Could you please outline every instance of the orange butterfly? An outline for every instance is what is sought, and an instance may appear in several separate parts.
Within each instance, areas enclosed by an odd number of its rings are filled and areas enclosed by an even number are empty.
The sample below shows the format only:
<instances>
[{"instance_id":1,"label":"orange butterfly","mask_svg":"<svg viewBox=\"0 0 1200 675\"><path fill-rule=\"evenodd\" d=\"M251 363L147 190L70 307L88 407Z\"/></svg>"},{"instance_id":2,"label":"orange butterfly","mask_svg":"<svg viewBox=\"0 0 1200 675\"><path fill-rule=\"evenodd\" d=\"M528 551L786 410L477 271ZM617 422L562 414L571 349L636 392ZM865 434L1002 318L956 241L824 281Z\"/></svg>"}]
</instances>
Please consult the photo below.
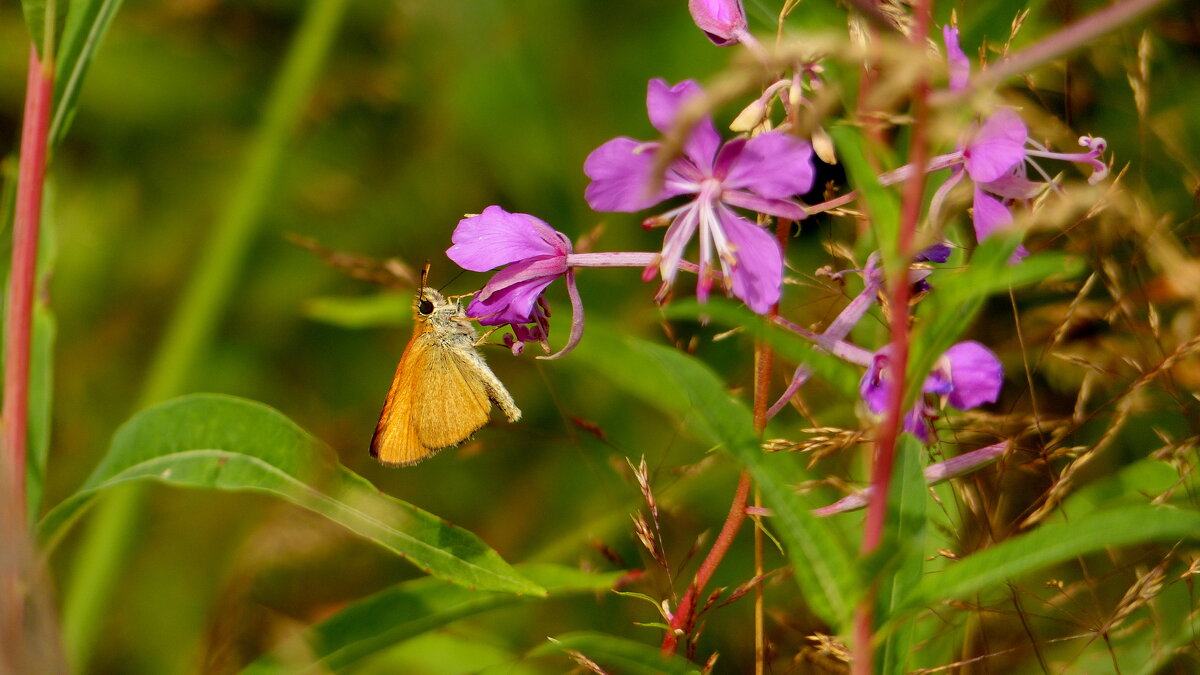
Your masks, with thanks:
<instances>
[{"instance_id":1,"label":"orange butterfly","mask_svg":"<svg viewBox=\"0 0 1200 675\"><path fill-rule=\"evenodd\" d=\"M414 306L414 332L401 357L371 443L371 455L385 465L398 466L414 464L444 448L457 445L488 422L492 402L496 404L512 422L519 421L521 413L507 390L490 369L476 347L478 343L476 330L455 297L452 302L424 283L429 269L426 264Z\"/></svg>"}]
</instances>

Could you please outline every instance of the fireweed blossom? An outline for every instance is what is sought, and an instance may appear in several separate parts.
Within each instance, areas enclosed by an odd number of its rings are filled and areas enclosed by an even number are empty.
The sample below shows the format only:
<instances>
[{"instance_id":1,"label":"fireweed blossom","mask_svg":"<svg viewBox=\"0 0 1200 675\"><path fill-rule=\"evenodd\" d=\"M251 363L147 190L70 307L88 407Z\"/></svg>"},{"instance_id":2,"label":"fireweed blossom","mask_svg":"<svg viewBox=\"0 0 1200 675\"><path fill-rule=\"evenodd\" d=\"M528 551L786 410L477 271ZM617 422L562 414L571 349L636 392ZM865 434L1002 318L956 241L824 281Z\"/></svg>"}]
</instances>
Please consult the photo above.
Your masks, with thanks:
<instances>
[{"instance_id":1,"label":"fireweed blossom","mask_svg":"<svg viewBox=\"0 0 1200 675\"><path fill-rule=\"evenodd\" d=\"M573 349L582 337L584 322L583 305L576 286L574 269L578 267L644 267L653 262L655 254L630 252L598 253L575 253L568 237L533 215L509 212L493 204L478 214L461 219L452 235L453 245L445 252L449 258L465 270L483 272L502 267L474 296L465 313L486 326L510 326L513 334L504 337L514 354L521 354L525 342L537 342L549 354L548 340L550 310L542 294L552 282L561 277L565 278L573 315L568 342L559 352L539 358L559 358ZM697 268L689 263L684 266L694 272Z\"/></svg>"},{"instance_id":2,"label":"fireweed blossom","mask_svg":"<svg viewBox=\"0 0 1200 675\"><path fill-rule=\"evenodd\" d=\"M753 39L748 32L745 12L741 0L689 0L689 10L695 23L716 46L728 46Z\"/></svg>"},{"instance_id":3,"label":"fireweed blossom","mask_svg":"<svg viewBox=\"0 0 1200 675\"><path fill-rule=\"evenodd\" d=\"M973 183L972 220L978 242L1012 224L1013 218L1010 208L1015 202L1027 202L1038 195L1047 184L1057 188L1049 175L1033 158L1041 158L1088 164L1093 168L1088 182L1094 184L1107 177L1108 167L1099 157L1107 149L1104 138L1079 137L1079 144L1087 150L1080 153L1053 153L1029 137L1027 128L1016 112L1010 109L1000 109L985 120L956 152L932 159L930 169L944 168L946 160L953 162L951 174L935 193L930 204L930 219L936 222L946 195L966 176ZM961 91L969 85L970 63L959 46L957 30L951 26L944 26L943 35L948 57L950 91ZM1044 179L1044 183L1028 180L1028 167L1032 167ZM1014 254L1014 262L1029 254L1021 245Z\"/></svg>"},{"instance_id":4,"label":"fireweed blossom","mask_svg":"<svg viewBox=\"0 0 1200 675\"><path fill-rule=\"evenodd\" d=\"M717 277L712 260L716 256L727 293L737 297L754 311L763 315L778 301L781 293L783 259L781 247L771 233L732 210L733 206L796 221L807 216L803 207L790 198L808 191L813 183L812 149L807 141L776 131L722 143L710 116L706 116L693 129L683 145L682 154L667 167L662 186L656 193L649 192L655 177L651 175L656 144L619 136L595 149L585 161L585 172L591 180L584 195L592 208L598 211L636 212L681 194L694 196L687 204L648 219L646 223L670 222L659 259L647 266L643 276L648 280L657 266L663 280L660 298L673 283L687 243L699 230L700 248L697 298L705 302ZM702 94L699 85L689 79L672 87L659 78L648 84L647 107L651 124L664 135L670 131L678 111L689 99Z\"/></svg>"},{"instance_id":5,"label":"fireweed blossom","mask_svg":"<svg viewBox=\"0 0 1200 675\"><path fill-rule=\"evenodd\" d=\"M965 341L953 345L938 360L922 387L922 393L941 396L951 406L961 411L997 401L1003 382L1003 367L993 352L976 341ZM875 414L881 414L887 407L893 382L890 376L890 348L885 346L874 354L869 366L860 383L860 393L868 409ZM925 442L929 439L929 418L933 415L921 396L906 414L903 422L905 429Z\"/></svg>"}]
</instances>

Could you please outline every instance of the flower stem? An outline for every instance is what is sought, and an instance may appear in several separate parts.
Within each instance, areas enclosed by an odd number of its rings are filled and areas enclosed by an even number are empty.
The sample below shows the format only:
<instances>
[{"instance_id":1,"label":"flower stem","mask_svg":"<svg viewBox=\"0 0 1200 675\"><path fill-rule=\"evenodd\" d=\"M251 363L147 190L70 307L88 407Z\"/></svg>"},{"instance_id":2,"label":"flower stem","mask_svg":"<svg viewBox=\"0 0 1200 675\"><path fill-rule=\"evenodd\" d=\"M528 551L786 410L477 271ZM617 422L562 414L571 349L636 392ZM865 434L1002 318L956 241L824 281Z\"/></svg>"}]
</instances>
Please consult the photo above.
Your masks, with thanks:
<instances>
[{"instance_id":1,"label":"flower stem","mask_svg":"<svg viewBox=\"0 0 1200 675\"><path fill-rule=\"evenodd\" d=\"M679 637L689 634L694 624L697 597L703 590L732 544L745 518L750 486L750 475L745 469L740 476L735 495L725 522L712 547L697 572L672 617L662 644L662 651L665 656L675 652Z\"/></svg>"},{"instance_id":2,"label":"flower stem","mask_svg":"<svg viewBox=\"0 0 1200 675\"><path fill-rule=\"evenodd\" d=\"M902 196L897 246L897 261L888 271L887 280L890 285L890 310L889 321L891 353L890 365L892 382L885 418L879 429L871 474L871 489L861 550L864 555L875 551L882 540L896 444L900 429L905 395L904 389L909 351L909 303L911 286L906 271L911 263L913 242L923 199L926 171L914 171L907 179ZM875 588L873 584L855 613L853 674L870 675L873 671L873 653L872 644L874 617ZM914 91L914 119L910 146L911 166L926 166L928 151L927 136L929 81L925 75L917 81ZM916 49L922 49L929 30L932 0L920 0L914 8L915 23L910 39Z\"/></svg>"},{"instance_id":3,"label":"flower stem","mask_svg":"<svg viewBox=\"0 0 1200 675\"><path fill-rule=\"evenodd\" d=\"M24 524L29 517L26 501L26 479L30 345L42 198L47 157L47 138L53 87L53 63L50 58L44 64L40 61L35 47L31 45L30 50L14 224L9 298L6 306L3 403L4 445L8 457L10 488L7 492L13 500L15 522Z\"/></svg>"}]
</instances>

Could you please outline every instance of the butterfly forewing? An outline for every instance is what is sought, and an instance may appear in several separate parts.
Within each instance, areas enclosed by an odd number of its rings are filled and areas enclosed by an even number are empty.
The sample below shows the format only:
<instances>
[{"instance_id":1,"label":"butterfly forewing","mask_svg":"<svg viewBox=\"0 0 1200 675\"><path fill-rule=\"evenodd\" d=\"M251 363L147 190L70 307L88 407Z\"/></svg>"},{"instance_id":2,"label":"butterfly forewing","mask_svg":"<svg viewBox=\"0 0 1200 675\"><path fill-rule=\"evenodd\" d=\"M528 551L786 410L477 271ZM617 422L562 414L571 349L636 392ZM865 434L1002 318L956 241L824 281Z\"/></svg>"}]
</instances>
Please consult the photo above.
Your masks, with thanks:
<instances>
[{"instance_id":1,"label":"butterfly forewing","mask_svg":"<svg viewBox=\"0 0 1200 675\"><path fill-rule=\"evenodd\" d=\"M413 405L413 422L419 442L425 447L442 448L460 443L487 423L491 406L485 387L476 373L465 367L462 356L451 350L431 350L428 358L439 360L431 364L418 388Z\"/></svg>"}]
</instances>

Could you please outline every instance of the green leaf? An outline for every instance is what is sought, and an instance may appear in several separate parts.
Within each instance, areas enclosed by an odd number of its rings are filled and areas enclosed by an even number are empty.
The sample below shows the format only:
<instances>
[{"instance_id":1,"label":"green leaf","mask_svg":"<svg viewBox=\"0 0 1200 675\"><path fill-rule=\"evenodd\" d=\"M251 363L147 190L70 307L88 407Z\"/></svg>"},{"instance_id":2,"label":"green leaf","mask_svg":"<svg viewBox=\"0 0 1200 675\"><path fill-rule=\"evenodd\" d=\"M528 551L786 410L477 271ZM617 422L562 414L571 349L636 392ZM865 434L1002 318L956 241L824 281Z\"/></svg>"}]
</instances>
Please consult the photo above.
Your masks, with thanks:
<instances>
[{"instance_id":1,"label":"green leaf","mask_svg":"<svg viewBox=\"0 0 1200 675\"><path fill-rule=\"evenodd\" d=\"M664 310L666 317L696 319L703 317L721 324L742 328L752 337L766 341L782 356L793 363L806 365L816 374L854 400L858 399L858 384L861 377L861 369L816 347L812 342L782 327L772 323L744 306L722 298L712 298L704 304L690 298L675 302Z\"/></svg>"},{"instance_id":2,"label":"green leaf","mask_svg":"<svg viewBox=\"0 0 1200 675\"><path fill-rule=\"evenodd\" d=\"M398 584L350 605L332 617L305 630L301 638L311 651L315 661L325 668L336 671L346 668L406 640L466 617L509 606L534 602L532 598L503 593L480 592L446 584L439 579L424 578ZM545 588L551 598L601 591L612 588L625 572L595 574L560 565L538 564L520 567L521 574ZM284 664L278 655L267 655L250 665L242 672L255 673L291 672L291 664Z\"/></svg>"},{"instance_id":3,"label":"green leaf","mask_svg":"<svg viewBox=\"0 0 1200 675\"><path fill-rule=\"evenodd\" d=\"M152 480L172 485L263 493L277 496L322 515L405 558L428 573L473 589L544 595L544 589L520 575L472 533L452 525L412 505L380 493L372 484L341 466L330 450L275 410L258 403L227 396L200 394L175 399L142 411L117 430L109 450L81 490L48 513L38 528L42 541L60 536L65 526L105 488L134 481Z\"/></svg>"},{"instance_id":4,"label":"green leaf","mask_svg":"<svg viewBox=\"0 0 1200 675\"><path fill-rule=\"evenodd\" d=\"M1200 537L1200 513L1190 510L1137 505L1094 513L1070 522L1057 522L1044 525L1029 533L1007 540L950 565L940 572L926 575L921 583L901 606L906 610L922 608L944 600L960 598L1002 583L1011 578L1080 556L1099 552L1111 547L1125 546L1154 541L1168 541Z\"/></svg>"},{"instance_id":5,"label":"green leaf","mask_svg":"<svg viewBox=\"0 0 1200 675\"><path fill-rule=\"evenodd\" d=\"M935 277L936 291L918 306L918 320L911 340L912 348L906 380L906 406L911 404L919 391L920 386L938 358L959 339L983 306L984 301L994 293L1041 281L1053 276L1069 278L1080 274L1085 268L1080 260L1056 253L1035 254L1016 264L1010 264L1009 260L1020 241L1020 233L992 235L977 247L969 265L954 273L947 270L939 271Z\"/></svg>"},{"instance_id":6,"label":"green leaf","mask_svg":"<svg viewBox=\"0 0 1200 675\"><path fill-rule=\"evenodd\" d=\"M550 638L548 643L532 650L529 656L539 656L561 652L574 651L580 653L604 667L610 667L615 672L637 675L698 675L700 670L696 665L678 656L664 658L658 648L623 638L595 632L574 632Z\"/></svg>"},{"instance_id":7,"label":"green leaf","mask_svg":"<svg viewBox=\"0 0 1200 675\"><path fill-rule=\"evenodd\" d=\"M366 328L384 325L404 325L412 322L412 293L380 293L375 295L356 297L320 297L309 300L304 307L304 315L311 319L347 328Z\"/></svg>"},{"instance_id":8,"label":"green leaf","mask_svg":"<svg viewBox=\"0 0 1200 675\"><path fill-rule=\"evenodd\" d=\"M48 36L46 25L53 12L52 19L55 26L55 36L62 32L63 18L66 13L69 2L56 2L52 0L22 0L22 9L31 40L37 49L40 59L43 63L46 61L44 43Z\"/></svg>"},{"instance_id":9,"label":"green leaf","mask_svg":"<svg viewBox=\"0 0 1200 675\"><path fill-rule=\"evenodd\" d=\"M829 131L838 150L838 157L844 162L850 182L862 197L875 237L875 244L880 250L885 271L892 272L897 268L900 203L894 191L881 185L874 169L868 159L868 154L871 149L860 128L847 125L834 125Z\"/></svg>"},{"instance_id":10,"label":"green leaf","mask_svg":"<svg viewBox=\"0 0 1200 675\"><path fill-rule=\"evenodd\" d=\"M123 0L72 0L66 13L66 24L57 53L54 104L48 141L50 147L54 147L61 142L74 117L83 81L99 47L114 17L122 5Z\"/></svg>"},{"instance_id":11,"label":"green leaf","mask_svg":"<svg viewBox=\"0 0 1200 675\"><path fill-rule=\"evenodd\" d=\"M576 351L574 361L679 420L682 428L706 444L720 446L749 470L766 503L774 512L772 524L787 546L796 578L812 610L834 625L848 619L861 589L845 537L830 520L815 518L789 483L798 472L793 458L781 454L765 456L754 433L750 411L728 395L721 380L703 364L686 354L624 335L613 333L591 322L587 337Z\"/></svg>"}]
</instances>

